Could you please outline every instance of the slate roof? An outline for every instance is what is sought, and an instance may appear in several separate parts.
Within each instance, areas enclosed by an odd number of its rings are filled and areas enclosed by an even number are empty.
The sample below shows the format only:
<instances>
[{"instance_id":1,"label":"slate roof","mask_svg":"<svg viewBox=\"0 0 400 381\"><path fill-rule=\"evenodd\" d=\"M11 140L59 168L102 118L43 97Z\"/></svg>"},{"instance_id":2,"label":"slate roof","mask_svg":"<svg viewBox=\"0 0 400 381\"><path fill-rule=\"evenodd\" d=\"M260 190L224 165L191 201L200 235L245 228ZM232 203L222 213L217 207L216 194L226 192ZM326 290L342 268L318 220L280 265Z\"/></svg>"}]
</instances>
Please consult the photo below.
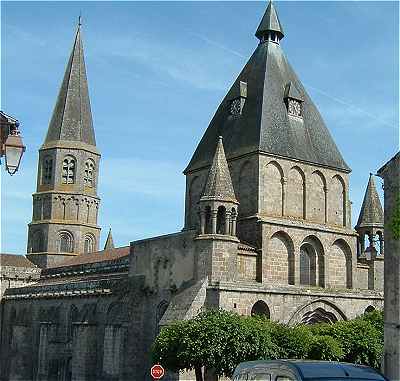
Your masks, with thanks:
<instances>
[{"instance_id":1,"label":"slate roof","mask_svg":"<svg viewBox=\"0 0 400 381\"><path fill-rule=\"evenodd\" d=\"M356 228L358 227L383 226L384 222L384 216L382 207L376 188L373 176L371 173L365 194Z\"/></svg>"},{"instance_id":2,"label":"slate roof","mask_svg":"<svg viewBox=\"0 0 400 381\"><path fill-rule=\"evenodd\" d=\"M271 0L268 5L267 9L256 31L255 35L260 39L264 36L270 31L275 31L280 35L280 39L284 37L283 28L281 24L277 12Z\"/></svg>"},{"instance_id":3,"label":"slate roof","mask_svg":"<svg viewBox=\"0 0 400 381\"><path fill-rule=\"evenodd\" d=\"M81 26L79 22L73 47L66 69L46 137L45 144L54 141L61 140L82 142L94 146L96 145L92 119L87 79L84 58L83 46L81 38Z\"/></svg>"},{"instance_id":4,"label":"slate roof","mask_svg":"<svg viewBox=\"0 0 400 381\"><path fill-rule=\"evenodd\" d=\"M184 173L210 165L213 155L214 146L218 136L223 136L226 156L229 159L253 152L263 152L283 157L296 159L307 162L350 172L350 169L343 159L319 112L307 93L304 87L289 63L280 45L271 41L266 41L259 44L219 106ZM288 83L291 90L296 92L296 97L303 100L302 104L303 114L302 119L294 117L288 115L284 98ZM247 83L247 95L241 115L237 117L230 114L230 102L234 97L241 81Z\"/></svg>"},{"instance_id":5,"label":"slate roof","mask_svg":"<svg viewBox=\"0 0 400 381\"><path fill-rule=\"evenodd\" d=\"M100 251L96 252L81 254L74 257L54 267L64 267L85 264L100 262L113 260L118 259L125 256L128 256L130 252L130 246L123 246L125 247L114 248Z\"/></svg>"},{"instance_id":6,"label":"slate roof","mask_svg":"<svg viewBox=\"0 0 400 381\"><path fill-rule=\"evenodd\" d=\"M200 201L209 200L215 200L237 202L234 191L227 161L225 155L222 141L222 137L219 136L211 167L209 171L206 183Z\"/></svg>"},{"instance_id":7,"label":"slate roof","mask_svg":"<svg viewBox=\"0 0 400 381\"><path fill-rule=\"evenodd\" d=\"M108 234L104 248L104 250L114 249L115 246L114 246L112 234L111 228L110 227Z\"/></svg>"},{"instance_id":8,"label":"slate roof","mask_svg":"<svg viewBox=\"0 0 400 381\"><path fill-rule=\"evenodd\" d=\"M0 266L19 267L33 268L37 267L24 256L23 255L5 254L0 254Z\"/></svg>"}]
</instances>

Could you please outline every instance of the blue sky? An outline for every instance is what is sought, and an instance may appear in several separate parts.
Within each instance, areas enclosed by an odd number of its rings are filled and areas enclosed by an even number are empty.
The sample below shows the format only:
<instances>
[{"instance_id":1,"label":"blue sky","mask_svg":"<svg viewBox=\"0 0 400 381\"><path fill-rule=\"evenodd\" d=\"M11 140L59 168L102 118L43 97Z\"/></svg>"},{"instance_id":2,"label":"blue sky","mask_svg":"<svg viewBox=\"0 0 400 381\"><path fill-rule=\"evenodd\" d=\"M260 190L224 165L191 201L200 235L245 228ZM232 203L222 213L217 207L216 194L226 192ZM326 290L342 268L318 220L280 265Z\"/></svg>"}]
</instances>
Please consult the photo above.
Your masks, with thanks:
<instances>
[{"instance_id":1,"label":"blue sky","mask_svg":"<svg viewBox=\"0 0 400 381\"><path fill-rule=\"evenodd\" d=\"M1 39L1 109L20 119L26 151L19 174L11 177L2 170L1 199L1 252L22 254L26 252L27 225L31 218L32 209L31 194L35 191L38 150L44 139L72 44L79 12L83 17L83 35L93 117L98 146L102 154L99 184L101 203L99 223L103 229L101 247L111 225L116 245L125 245L133 240L181 230L183 223L185 181L182 173L219 103L257 45L254 33L266 7L266 2L2 2ZM398 29L399 7L397 2L301 2L275 2L285 33L282 48L320 111L346 161L352 169L350 198L353 202L353 226L356 221L370 172L374 172L398 150L399 101L398 82Z\"/></svg>"}]
</instances>

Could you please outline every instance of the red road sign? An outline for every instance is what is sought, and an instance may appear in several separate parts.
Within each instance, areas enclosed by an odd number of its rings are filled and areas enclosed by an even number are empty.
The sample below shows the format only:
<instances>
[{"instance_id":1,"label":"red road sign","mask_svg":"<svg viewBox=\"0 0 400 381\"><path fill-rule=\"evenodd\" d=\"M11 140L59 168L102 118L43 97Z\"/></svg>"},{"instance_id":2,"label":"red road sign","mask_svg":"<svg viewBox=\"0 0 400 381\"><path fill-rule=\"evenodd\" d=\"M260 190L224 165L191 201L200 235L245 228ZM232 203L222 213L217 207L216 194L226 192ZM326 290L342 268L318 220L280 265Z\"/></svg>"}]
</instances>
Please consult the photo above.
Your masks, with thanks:
<instances>
[{"instance_id":1,"label":"red road sign","mask_svg":"<svg viewBox=\"0 0 400 381\"><path fill-rule=\"evenodd\" d=\"M153 366L152 365L151 371L151 375L153 378L153 379L157 380L161 379L164 375L165 373L164 369L161 365L157 364Z\"/></svg>"}]
</instances>

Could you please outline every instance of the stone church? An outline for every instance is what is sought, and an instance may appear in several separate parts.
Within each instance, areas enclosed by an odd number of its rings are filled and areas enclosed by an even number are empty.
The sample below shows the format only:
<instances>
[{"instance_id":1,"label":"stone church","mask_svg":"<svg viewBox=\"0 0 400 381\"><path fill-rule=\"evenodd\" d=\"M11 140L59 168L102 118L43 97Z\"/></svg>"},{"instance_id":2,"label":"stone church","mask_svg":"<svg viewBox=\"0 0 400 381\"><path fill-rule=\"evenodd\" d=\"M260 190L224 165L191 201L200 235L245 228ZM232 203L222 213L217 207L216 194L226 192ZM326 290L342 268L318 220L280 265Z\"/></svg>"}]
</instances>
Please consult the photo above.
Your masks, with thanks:
<instances>
[{"instance_id":1,"label":"stone church","mask_svg":"<svg viewBox=\"0 0 400 381\"><path fill-rule=\"evenodd\" d=\"M0 268L2 288L6 288L1 301L1 355L0 380L80 381L121 380L137 381L150 380L150 346L161 327L175 320L192 318L202 309L221 307L242 314L263 314L271 319L289 324L327 322L351 319L367 310L383 307L383 213L372 174L369 179L357 226L352 228L349 194L349 168L337 147L320 114L287 59L280 44L284 32L273 3L269 4L256 32L258 43L254 52L220 104L184 172L186 179L184 227L177 233L132 242L126 247L114 247L110 231L105 249L99 252L99 231L97 216L100 202L97 192L100 154L96 146L95 131L92 121L80 25L78 29L46 137L39 151L37 190L33 195L33 217L29 225L26 262L14 267L12 257ZM33 267L40 271L40 278L9 287L4 282ZM190 374L171 375L165 379L194 379Z\"/></svg>"}]
</instances>

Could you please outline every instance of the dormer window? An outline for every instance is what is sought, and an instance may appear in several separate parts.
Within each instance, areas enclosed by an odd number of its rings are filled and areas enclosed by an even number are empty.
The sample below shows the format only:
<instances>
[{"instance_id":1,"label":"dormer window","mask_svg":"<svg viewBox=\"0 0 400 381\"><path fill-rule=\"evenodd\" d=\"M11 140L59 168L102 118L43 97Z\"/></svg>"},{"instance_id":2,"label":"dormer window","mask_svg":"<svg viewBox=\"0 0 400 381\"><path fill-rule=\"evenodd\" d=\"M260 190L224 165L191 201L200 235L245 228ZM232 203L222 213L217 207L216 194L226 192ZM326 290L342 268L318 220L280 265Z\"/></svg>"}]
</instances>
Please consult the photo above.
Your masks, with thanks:
<instances>
[{"instance_id":1,"label":"dormer window","mask_svg":"<svg viewBox=\"0 0 400 381\"><path fill-rule=\"evenodd\" d=\"M237 95L236 97L230 100L229 107L229 114L235 117L239 117L242 113L243 109L247 96L247 83L245 82L240 81L238 87L235 92Z\"/></svg>"},{"instance_id":2,"label":"dormer window","mask_svg":"<svg viewBox=\"0 0 400 381\"><path fill-rule=\"evenodd\" d=\"M293 116L298 118L302 118L303 116L303 100L301 94L292 82L289 82L286 86L285 88L284 99L287 109L287 111L289 116Z\"/></svg>"}]
</instances>

